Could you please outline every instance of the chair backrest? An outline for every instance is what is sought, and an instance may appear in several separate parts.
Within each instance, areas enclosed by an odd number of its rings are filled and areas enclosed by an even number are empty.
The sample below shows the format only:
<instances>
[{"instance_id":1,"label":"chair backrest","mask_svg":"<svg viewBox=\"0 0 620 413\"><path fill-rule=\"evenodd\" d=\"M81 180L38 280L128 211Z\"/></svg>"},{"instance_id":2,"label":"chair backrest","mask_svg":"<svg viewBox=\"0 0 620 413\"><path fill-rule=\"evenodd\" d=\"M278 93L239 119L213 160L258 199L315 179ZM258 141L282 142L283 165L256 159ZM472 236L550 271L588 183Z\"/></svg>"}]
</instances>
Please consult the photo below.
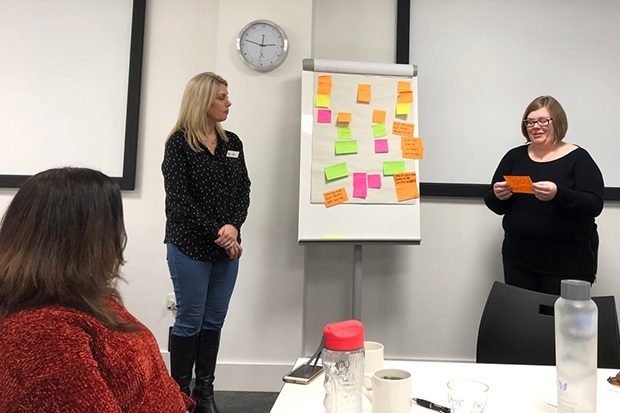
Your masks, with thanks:
<instances>
[{"instance_id":1,"label":"chair backrest","mask_svg":"<svg viewBox=\"0 0 620 413\"><path fill-rule=\"evenodd\" d=\"M496 281L491 288L481 319L478 335L476 361L480 363L555 365L554 320L554 305L558 296L541 293L519 288ZM598 308L598 368L620 368L620 334L614 296L592 297Z\"/></svg>"}]
</instances>

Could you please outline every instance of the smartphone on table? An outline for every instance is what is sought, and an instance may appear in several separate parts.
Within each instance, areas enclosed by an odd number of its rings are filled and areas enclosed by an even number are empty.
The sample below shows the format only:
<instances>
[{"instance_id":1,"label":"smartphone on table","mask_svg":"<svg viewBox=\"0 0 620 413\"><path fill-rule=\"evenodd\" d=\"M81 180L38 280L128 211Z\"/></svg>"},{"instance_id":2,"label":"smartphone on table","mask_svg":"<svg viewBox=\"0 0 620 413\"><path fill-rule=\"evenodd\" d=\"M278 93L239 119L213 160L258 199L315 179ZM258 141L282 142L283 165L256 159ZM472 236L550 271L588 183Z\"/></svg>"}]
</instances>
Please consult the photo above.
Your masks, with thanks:
<instances>
[{"instance_id":1,"label":"smartphone on table","mask_svg":"<svg viewBox=\"0 0 620 413\"><path fill-rule=\"evenodd\" d=\"M311 382L322 373L323 369L322 365L312 365L302 364L302 365L294 369L283 377L283 381L287 383L302 384L307 384Z\"/></svg>"}]
</instances>

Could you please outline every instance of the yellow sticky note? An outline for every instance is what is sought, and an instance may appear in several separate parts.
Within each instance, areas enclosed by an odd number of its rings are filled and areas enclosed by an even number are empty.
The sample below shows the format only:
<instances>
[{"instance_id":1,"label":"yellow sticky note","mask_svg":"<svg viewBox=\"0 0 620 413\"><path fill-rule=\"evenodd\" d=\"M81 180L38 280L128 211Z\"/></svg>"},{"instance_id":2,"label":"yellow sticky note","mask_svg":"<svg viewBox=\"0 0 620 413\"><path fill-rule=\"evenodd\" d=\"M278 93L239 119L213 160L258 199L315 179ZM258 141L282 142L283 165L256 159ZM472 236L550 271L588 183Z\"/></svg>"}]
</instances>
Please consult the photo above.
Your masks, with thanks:
<instances>
[{"instance_id":1,"label":"yellow sticky note","mask_svg":"<svg viewBox=\"0 0 620 413\"><path fill-rule=\"evenodd\" d=\"M393 176L398 201L404 201L419 198L419 192L417 188L417 177L415 172L407 172L403 173L398 173Z\"/></svg>"},{"instance_id":2,"label":"yellow sticky note","mask_svg":"<svg viewBox=\"0 0 620 413\"><path fill-rule=\"evenodd\" d=\"M372 122L375 123L385 123L386 115L386 111L382 110L380 110L374 109L376 110L373 110L372 118Z\"/></svg>"},{"instance_id":3,"label":"yellow sticky note","mask_svg":"<svg viewBox=\"0 0 620 413\"><path fill-rule=\"evenodd\" d=\"M358 84L357 89L357 102L360 103L370 103L371 99L371 85L369 84Z\"/></svg>"},{"instance_id":4,"label":"yellow sticky note","mask_svg":"<svg viewBox=\"0 0 620 413\"><path fill-rule=\"evenodd\" d=\"M396 110L396 114L397 116L402 115L408 115L410 112L410 108L411 104L409 103L397 103Z\"/></svg>"},{"instance_id":5,"label":"yellow sticky note","mask_svg":"<svg viewBox=\"0 0 620 413\"><path fill-rule=\"evenodd\" d=\"M331 207L345 202L349 199L345 188L342 187L337 189L323 193L324 201L326 207Z\"/></svg>"},{"instance_id":6,"label":"yellow sticky note","mask_svg":"<svg viewBox=\"0 0 620 413\"><path fill-rule=\"evenodd\" d=\"M398 85L397 92L399 93L409 91L411 91L411 82L402 81L398 81Z\"/></svg>"},{"instance_id":7,"label":"yellow sticky note","mask_svg":"<svg viewBox=\"0 0 620 413\"><path fill-rule=\"evenodd\" d=\"M325 95L317 94L316 96L315 103L315 107L320 108L328 108L330 105L330 99L329 95Z\"/></svg>"}]
</instances>

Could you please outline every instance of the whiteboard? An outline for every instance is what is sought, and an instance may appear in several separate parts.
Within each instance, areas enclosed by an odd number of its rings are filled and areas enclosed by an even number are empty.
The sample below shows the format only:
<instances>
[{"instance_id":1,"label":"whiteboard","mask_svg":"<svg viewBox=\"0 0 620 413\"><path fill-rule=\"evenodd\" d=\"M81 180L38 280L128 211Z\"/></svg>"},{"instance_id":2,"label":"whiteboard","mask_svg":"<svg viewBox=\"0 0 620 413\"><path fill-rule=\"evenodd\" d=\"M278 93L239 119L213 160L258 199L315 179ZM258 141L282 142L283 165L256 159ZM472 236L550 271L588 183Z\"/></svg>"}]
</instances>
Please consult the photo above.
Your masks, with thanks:
<instances>
[{"instance_id":1,"label":"whiteboard","mask_svg":"<svg viewBox=\"0 0 620 413\"><path fill-rule=\"evenodd\" d=\"M420 69L421 92L426 98L420 110L420 120L425 128L425 160L423 192L425 183L488 184L500 159L509 149L525 142L520 130L520 120L527 104L539 95L551 95L557 98L567 112L569 126L565 141L582 146L592 155L602 171L609 196L611 187L620 187L620 165L617 161L619 144L616 136L619 129L620 71L620 0L603 0L592 2L577 0L511 0L503 1L477 0L448 2L411 0L410 23L410 58Z\"/></svg>"},{"instance_id":2,"label":"whiteboard","mask_svg":"<svg viewBox=\"0 0 620 413\"><path fill-rule=\"evenodd\" d=\"M312 202L313 139L319 125L315 118L315 73L338 73L341 79L343 73L349 77L361 76L387 78L406 78L413 79L417 71L413 65L381 64L305 59L302 74L300 152L300 177L298 227L298 241L302 243L323 242L339 242L359 244L368 243L400 243L417 244L421 241L420 218L420 198L408 203L344 203L328 208L322 203ZM419 190L419 162L415 161L408 166L416 170ZM417 89L415 95L412 113L417 106ZM419 125L415 122L417 135ZM334 114L338 111L335 107Z\"/></svg>"}]
</instances>

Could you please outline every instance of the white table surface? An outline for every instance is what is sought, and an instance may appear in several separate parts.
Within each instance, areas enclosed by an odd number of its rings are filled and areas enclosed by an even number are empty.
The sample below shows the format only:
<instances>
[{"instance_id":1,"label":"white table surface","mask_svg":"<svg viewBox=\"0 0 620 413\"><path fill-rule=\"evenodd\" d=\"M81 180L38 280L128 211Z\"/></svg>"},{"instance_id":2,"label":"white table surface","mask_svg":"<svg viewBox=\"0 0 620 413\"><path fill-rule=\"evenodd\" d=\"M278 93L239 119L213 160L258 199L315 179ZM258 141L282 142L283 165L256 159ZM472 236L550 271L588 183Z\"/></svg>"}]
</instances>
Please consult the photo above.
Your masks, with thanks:
<instances>
[{"instance_id":1,"label":"white table surface","mask_svg":"<svg viewBox=\"0 0 620 413\"><path fill-rule=\"evenodd\" d=\"M557 408L549 403L555 403L555 388L556 375L555 366L510 365L500 364L484 364L452 362L385 360L384 368L398 368L409 371L412 375L412 397L425 399L447 407L447 381L453 378L465 378L478 380L490 385L487 408L484 413L555 413ZM324 413L323 400L326 393L323 386L324 372L319 377L307 385L285 383L270 413ZM620 412L620 387L613 386L606 381L609 376L615 376L618 371L610 369L599 369L597 387L597 413ZM411 413L432 413L433 411L414 404ZM363 413L371 413L371 403L363 396ZM296 365L303 363L307 359L298 359Z\"/></svg>"}]
</instances>

